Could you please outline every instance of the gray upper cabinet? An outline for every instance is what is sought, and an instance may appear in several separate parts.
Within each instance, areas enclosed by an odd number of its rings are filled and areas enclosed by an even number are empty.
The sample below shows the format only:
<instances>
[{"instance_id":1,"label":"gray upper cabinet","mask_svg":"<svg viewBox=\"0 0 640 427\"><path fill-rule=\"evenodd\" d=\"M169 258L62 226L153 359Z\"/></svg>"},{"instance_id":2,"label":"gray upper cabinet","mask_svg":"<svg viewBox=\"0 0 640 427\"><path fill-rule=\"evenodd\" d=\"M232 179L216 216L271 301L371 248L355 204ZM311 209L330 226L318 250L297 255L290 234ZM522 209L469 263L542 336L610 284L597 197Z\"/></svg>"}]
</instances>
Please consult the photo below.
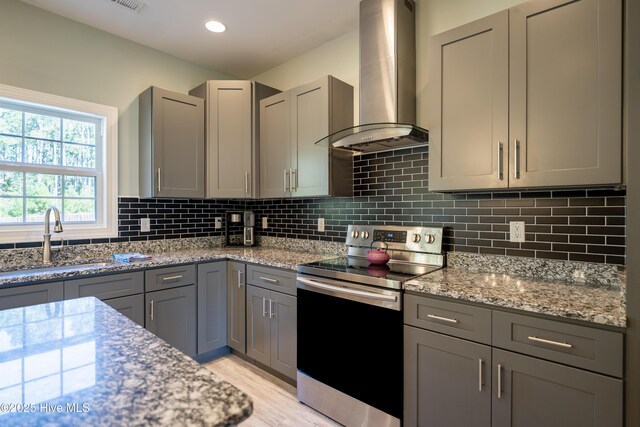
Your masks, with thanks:
<instances>
[{"instance_id":1,"label":"gray upper cabinet","mask_svg":"<svg viewBox=\"0 0 640 427\"><path fill-rule=\"evenodd\" d=\"M317 80L263 100L260 104L261 116L261 155L260 159L261 177L261 198L274 197L345 196L353 195L352 157L350 153L315 144L319 140L332 133L353 126L353 87L331 76L325 76Z\"/></svg>"},{"instance_id":2,"label":"gray upper cabinet","mask_svg":"<svg viewBox=\"0 0 640 427\"><path fill-rule=\"evenodd\" d=\"M206 198L250 198L258 196L258 174L259 130L260 116L258 112L258 101L279 92L278 90L252 81L224 80L211 80L192 90L190 94L205 99L206 121Z\"/></svg>"},{"instance_id":3,"label":"gray upper cabinet","mask_svg":"<svg viewBox=\"0 0 640 427\"><path fill-rule=\"evenodd\" d=\"M430 48L429 114L430 118L429 189L435 191L618 184L622 182L622 89L621 84L622 68L622 5L620 0L535 0L432 37Z\"/></svg>"},{"instance_id":4,"label":"gray upper cabinet","mask_svg":"<svg viewBox=\"0 0 640 427\"><path fill-rule=\"evenodd\" d=\"M196 285L175 288L145 293L145 303L147 310L145 325L147 329L168 343L190 356L196 356L196 330L197 326L196 317Z\"/></svg>"},{"instance_id":5,"label":"gray upper cabinet","mask_svg":"<svg viewBox=\"0 0 640 427\"><path fill-rule=\"evenodd\" d=\"M529 2L510 9L510 115L511 187L522 187L568 185L616 184L622 182L622 109L622 90L621 86L622 66L622 6L620 0L547 0Z\"/></svg>"},{"instance_id":6,"label":"gray upper cabinet","mask_svg":"<svg viewBox=\"0 0 640 427\"><path fill-rule=\"evenodd\" d=\"M139 165L140 197L187 197L200 198L204 197L204 169L205 165L204 150L204 102L201 98L173 92L156 87L151 87L139 96Z\"/></svg>"},{"instance_id":7,"label":"gray upper cabinet","mask_svg":"<svg viewBox=\"0 0 640 427\"><path fill-rule=\"evenodd\" d=\"M246 353L246 275L246 267L244 263L229 261L227 268L227 321L226 325L227 331L227 343L229 347L241 353Z\"/></svg>"},{"instance_id":8,"label":"gray upper cabinet","mask_svg":"<svg viewBox=\"0 0 640 427\"><path fill-rule=\"evenodd\" d=\"M585 426L604 427L619 427L623 425L623 384L621 380L505 351L494 349L493 354L494 367L493 378L495 392L492 404L492 422L494 427L581 427Z\"/></svg>"},{"instance_id":9,"label":"gray upper cabinet","mask_svg":"<svg viewBox=\"0 0 640 427\"><path fill-rule=\"evenodd\" d=\"M198 333L197 346L197 353L202 354L226 346L227 342L226 328L227 308L227 261L218 262L198 265L197 269L198 273L197 290L197 307L198 320L197 329Z\"/></svg>"},{"instance_id":10,"label":"gray upper cabinet","mask_svg":"<svg viewBox=\"0 0 640 427\"><path fill-rule=\"evenodd\" d=\"M425 426L470 427L489 427L491 423L491 347L411 327L404 326L404 426L411 427Z\"/></svg>"},{"instance_id":11,"label":"gray upper cabinet","mask_svg":"<svg viewBox=\"0 0 640 427\"><path fill-rule=\"evenodd\" d=\"M429 187L431 191L448 190L464 190L488 188L504 188L508 186L507 167L508 145L508 78L509 74L508 49L509 14L504 11L433 37L430 48L430 87L428 100L430 117L429 136Z\"/></svg>"},{"instance_id":12,"label":"gray upper cabinet","mask_svg":"<svg viewBox=\"0 0 640 427\"><path fill-rule=\"evenodd\" d=\"M0 289L0 310L4 310L9 309L58 301L63 299L63 282L48 283L13 287L4 289Z\"/></svg>"}]
</instances>

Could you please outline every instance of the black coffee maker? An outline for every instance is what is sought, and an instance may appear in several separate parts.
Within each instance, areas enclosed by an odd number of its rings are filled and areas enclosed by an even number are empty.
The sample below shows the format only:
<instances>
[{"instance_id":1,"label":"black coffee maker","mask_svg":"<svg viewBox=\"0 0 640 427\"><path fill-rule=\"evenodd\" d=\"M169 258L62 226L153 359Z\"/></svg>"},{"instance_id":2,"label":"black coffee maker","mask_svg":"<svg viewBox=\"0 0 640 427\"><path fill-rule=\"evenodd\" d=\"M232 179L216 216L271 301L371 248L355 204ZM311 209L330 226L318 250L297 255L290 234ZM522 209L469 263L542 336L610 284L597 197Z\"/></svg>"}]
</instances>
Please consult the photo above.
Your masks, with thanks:
<instances>
[{"instance_id":1,"label":"black coffee maker","mask_svg":"<svg viewBox=\"0 0 640 427\"><path fill-rule=\"evenodd\" d=\"M225 242L226 246L254 246L255 244L254 232L255 224L255 214L251 211L227 211L225 217Z\"/></svg>"}]
</instances>

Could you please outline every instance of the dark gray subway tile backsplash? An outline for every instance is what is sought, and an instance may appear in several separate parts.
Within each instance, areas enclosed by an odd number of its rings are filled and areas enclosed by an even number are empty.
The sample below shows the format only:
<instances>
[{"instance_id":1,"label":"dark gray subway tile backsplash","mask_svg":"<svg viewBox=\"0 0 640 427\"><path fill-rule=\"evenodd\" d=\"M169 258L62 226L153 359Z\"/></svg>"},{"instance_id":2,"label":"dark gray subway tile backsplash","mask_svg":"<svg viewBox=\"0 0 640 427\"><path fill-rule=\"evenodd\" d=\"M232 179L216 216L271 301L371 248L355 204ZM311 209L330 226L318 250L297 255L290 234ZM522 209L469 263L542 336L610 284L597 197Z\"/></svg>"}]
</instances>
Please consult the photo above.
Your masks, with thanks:
<instances>
[{"instance_id":1,"label":"dark gray subway tile backsplash","mask_svg":"<svg viewBox=\"0 0 640 427\"><path fill-rule=\"evenodd\" d=\"M453 251L620 264L625 264L625 191L609 189L579 189L479 192L443 194L428 192L428 149L420 147L354 157L354 197L344 198L269 199L265 200L144 199L119 197L119 237L108 239L92 239L90 243L155 240L223 235L224 230L214 230L214 219L229 210L251 209L256 212L256 235L343 242L348 224L369 224L443 226L445 230L444 250ZM526 243L509 243L509 221L524 221L526 225ZM0 249L41 246L41 242L2 244ZM151 218L151 233L140 232L139 220L146 217ZM318 217L326 218L325 233L316 232ZM262 216L268 216L269 228L265 230L260 228ZM85 244L89 240L75 240L68 244Z\"/></svg>"}]
</instances>

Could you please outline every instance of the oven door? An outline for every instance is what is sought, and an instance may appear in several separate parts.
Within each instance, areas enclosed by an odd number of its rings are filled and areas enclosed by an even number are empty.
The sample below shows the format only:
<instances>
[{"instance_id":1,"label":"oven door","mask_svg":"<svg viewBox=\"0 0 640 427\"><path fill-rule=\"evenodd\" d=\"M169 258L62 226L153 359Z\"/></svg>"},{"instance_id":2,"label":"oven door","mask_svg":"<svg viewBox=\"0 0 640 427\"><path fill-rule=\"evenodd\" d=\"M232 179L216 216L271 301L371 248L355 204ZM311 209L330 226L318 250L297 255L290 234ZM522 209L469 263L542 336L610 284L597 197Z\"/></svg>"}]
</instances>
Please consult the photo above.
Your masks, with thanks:
<instances>
[{"instance_id":1,"label":"oven door","mask_svg":"<svg viewBox=\"0 0 640 427\"><path fill-rule=\"evenodd\" d=\"M402 418L402 381L403 377L401 292L299 274L297 284L298 321L297 358L298 371L306 376L398 419ZM333 406L348 406L349 402L336 402ZM339 419L327 413L331 418Z\"/></svg>"}]
</instances>

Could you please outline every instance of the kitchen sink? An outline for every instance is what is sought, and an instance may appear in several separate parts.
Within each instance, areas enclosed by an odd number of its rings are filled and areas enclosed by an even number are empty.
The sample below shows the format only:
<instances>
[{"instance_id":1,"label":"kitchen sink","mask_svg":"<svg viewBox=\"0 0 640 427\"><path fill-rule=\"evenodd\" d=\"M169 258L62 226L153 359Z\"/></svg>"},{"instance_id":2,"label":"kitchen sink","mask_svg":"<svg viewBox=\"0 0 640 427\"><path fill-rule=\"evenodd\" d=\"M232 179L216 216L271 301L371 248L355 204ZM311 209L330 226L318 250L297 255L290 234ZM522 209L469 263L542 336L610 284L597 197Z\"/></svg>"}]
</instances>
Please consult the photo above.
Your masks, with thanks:
<instances>
[{"instance_id":1,"label":"kitchen sink","mask_svg":"<svg viewBox=\"0 0 640 427\"><path fill-rule=\"evenodd\" d=\"M4 272L0 273L0 278L9 277L15 277L35 275L45 274L49 273L68 272L79 271L112 265L112 262L95 262L97 263L74 264L53 266L11 271Z\"/></svg>"}]
</instances>

